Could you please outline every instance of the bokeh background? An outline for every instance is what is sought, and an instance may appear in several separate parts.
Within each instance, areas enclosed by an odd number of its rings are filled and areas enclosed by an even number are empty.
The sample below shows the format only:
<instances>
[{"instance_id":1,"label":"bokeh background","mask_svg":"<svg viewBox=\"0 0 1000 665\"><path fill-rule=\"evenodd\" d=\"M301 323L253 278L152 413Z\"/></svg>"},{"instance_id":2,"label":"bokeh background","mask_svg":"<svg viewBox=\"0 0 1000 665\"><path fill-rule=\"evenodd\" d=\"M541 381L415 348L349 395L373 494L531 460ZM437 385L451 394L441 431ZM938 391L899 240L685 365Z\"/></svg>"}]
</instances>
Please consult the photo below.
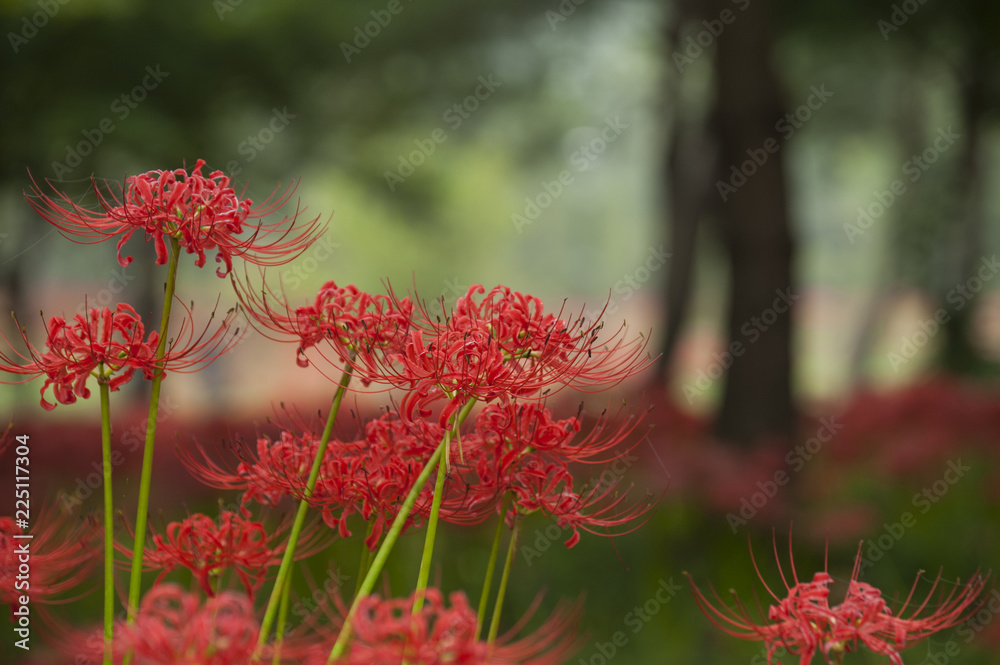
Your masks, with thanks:
<instances>
[{"instance_id":1,"label":"bokeh background","mask_svg":"<svg viewBox=\"0 0 1000 665\"><path fill-rule=\"evenodd\" d=\"M473 284L501 284L594 313L649 336L655 367L620 389L631 403L652 406L627 483L662 499L641 530L614 539L589 536L568 552L542 519L528 525L525 546L551 542L540 557L522 550L508 607L511 620L546 588L545 606L585 593L582 647L574 663L760 663L760 646L727 638L699 613L682 573L751 601L756 577L747 552L750 539L769 584L779 584L770 548L773 528L781 548L793 523L798 571L807 578L822 566L826 538L838 596L860 542L870 561L864 579L905 596L919 570L926 590L941 566L947 583L997 565L1000 314L997 212L1000 7L988 2L787 2L783 0L574 0L478 4L431 0L354 3L35 0L0 4L2 69L0 143L0 301L40 340L45 317L127 299L142 313L158 312L164 274L139 238L128 244L136 262L120 268L112 242L83 248L64 239L33 212L23 193L47 181L84 205L94 203L90 177L120 181L128 174L208 162L256 200L297 182L292 203L330 221L326 237L296 262L268 273L303 300L326 280L453 300ZM329 381L294 364L294 350L253 333L207 372L170 378L154 500L165 521L213 504L216 494L186 476L169 449L193 438L219 444L260 431L282 402L309 414L329 401ZM0 409L34 442L33 493L57 510L60 493L76 492L99 457L95 402L43 412L32 385L0 387ZM907 651L906 663L988 663L1000 638L996 599L964 626ZM442 584L476 593L492 527L447 534ZM203 315L234 302L228 282L182 261L182 294ZM136 381L114 401L126 473L140 464L124 437L142 426L145 387ZM338 542L316 569L356 570L356 549ZM404 589L419 545L419 536L406 539L392 578ZM633 611L655 597L662 583L684 587L639 625ZM96 593L63 609L76 622L98 613ZM387 397L357 397L356 413L377 409ZM629 636L612 657L602 651L620 629ZM594 415L618 394L584 398ZM22 657L2 639L0 659ZM100 508L95 494L73 516ZM563 396L563 407L574 414L579 396ZM849 662L884 662L858 653Z\"/></svg>"}]
</instances>

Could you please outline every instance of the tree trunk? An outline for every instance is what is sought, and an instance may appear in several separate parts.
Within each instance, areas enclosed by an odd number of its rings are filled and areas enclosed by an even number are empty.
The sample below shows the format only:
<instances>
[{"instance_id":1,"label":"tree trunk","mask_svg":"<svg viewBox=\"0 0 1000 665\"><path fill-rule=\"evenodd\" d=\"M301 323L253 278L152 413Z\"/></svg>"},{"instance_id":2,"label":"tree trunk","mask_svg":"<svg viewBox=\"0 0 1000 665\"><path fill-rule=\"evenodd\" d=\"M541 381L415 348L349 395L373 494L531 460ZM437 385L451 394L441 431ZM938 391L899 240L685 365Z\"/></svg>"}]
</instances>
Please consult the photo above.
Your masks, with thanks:
<instances>
[{"instance_id":1,"label":"tree trunk","mask_svg":"<svg viewBox=\"0 0 1000 665\"><path fill-rule=\"evenodd\" d=\"M989 109L987 98L987 83L988 63L981 45L973 43L968 71L960 75L960 98L964 130L960 146L959 168L954 190L957 202L959 225L952 238L951 255L948 262L952 278L941 285L940 301L951 315L943 327L945 333L940 363L946 370L962 374L975 374L984 368L984 360L972 344L971 331L974 307L968 305L956 310L953 303L946 302L945 294L958 283L963 283L975 275L983 250L984 228L982 170L982 133L983 117Z\"/></svg>"},{"instance_id":2,"label":"tree trunk","mask_svg":"<svg viewBox=\"0 0 1000 665\"><path fill-rule=\"evenodd\" d=\"M699 221L707 206L714 204L713 177L718 168L717 148L708 130L709 123L699 114L687 112L681 78L684 74L675 63L672 55L683 51L680 36L685 25L699 25L705 14L704 5L695 0L681 0L674 5L675 15L666 30L667 67L669 72L664 85L667 94L664 105L672 105L672 116L664 150L663 178L670 197L666 206L672 256L667 271L666 323L661 334L661 354L657 362L653 379L659 386L666 383L674 353L688 310L692 291Z\"/></svg>"},{"instance_id":3,"label":"tree trunk","mask_svg":"<svg viewBox=\"0 0 1000 665\"><path fill-rule=\"evenodd\" d=\"M720 149L719 195L724 198L722 228L730 262L728 335L732 360L727 373L722 406L715 419L714 433L721 439L748 446L762 437L793 435L796 414L792 403L790 343L797 291L792 278L793 243L790 228L783 163L788 131L776 125L786 114L771 60L770 1L758 0L736 15L736 21L718 37L715 67L716 98L714 110ZM715 3L719 13L732 4Z\"/></svg>"}]
</instances>

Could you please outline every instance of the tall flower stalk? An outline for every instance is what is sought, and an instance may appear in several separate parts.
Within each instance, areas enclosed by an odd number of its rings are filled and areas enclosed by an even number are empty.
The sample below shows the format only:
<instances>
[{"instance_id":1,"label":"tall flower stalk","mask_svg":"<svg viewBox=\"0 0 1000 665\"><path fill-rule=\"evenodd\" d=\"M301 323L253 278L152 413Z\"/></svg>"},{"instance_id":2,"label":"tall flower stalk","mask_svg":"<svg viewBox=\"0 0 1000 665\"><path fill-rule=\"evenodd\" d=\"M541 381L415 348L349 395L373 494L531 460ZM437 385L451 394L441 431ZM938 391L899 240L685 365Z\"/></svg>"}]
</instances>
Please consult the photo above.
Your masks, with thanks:
<instances>
[{"instance_id":1,"label":"tall flower stalk","mask_svg":"<svg viewBox=\"0 0 1000 665\"><path fill-rule=\"evenodd\" d=\"M110 407L110 392L106 377L103 376L103 367L100 367L99 386L101 409L102 463L104 493L104 632L105 642L104 665L111 665L113 652L114 599L115 595L114 574L114 513L112 483Z\"/></svg>"},{"instance_id":2,"label":"tall flower stalk","mask_svg":"<svg viewBox=\"0 0 1000 665\"><path fill-rule=\"evenodd\" d=\"M159 413L160 390L164 374L164 369L161 364L165 354L171 313L175 290L180 244L176 238L170 237L170 251L160 330L160 337L155 356L157 365L152 382L149 411L147 422L135 525L135 536L130 577L128 603L128 624L133 625L136 621L141 593L141 580L153 462L153 457Z\"/></svg>"},{"instance_id":3,"label":"tall flower stalk","mask_svg":"<svg viewBox=\"0 0 1000 665\"><path fill-rule=\"evenodd\" d=\"M259 646L263 646L267 640L283 590L288 580L295 551L296 544L309 508L309 501L316 486L322 464L333 430L342 400L352 379L351 371L345 368L333 400L327 420L309 475L303 497L300 501L281 565L265 610L259 635Z\"/></svg>"},{"instance_id":4,"label":"tall flower stalk","mask_svg":"<svg viewBox=\"0 0 1000 665\"><path fill-rule=\"evenodd\" d=\"M413 614L418 613L423 603L422 593L427 587L441 507L445 486L445 479L447 475L449 451L447 447L439 460L430 516L428 521L426 537L417 579L413 607ZM459 435L459 428L474 407L475 400L470 399L454 418L454 422L450 432L451 436L447 444L443 441L441 445L448 445L452 439L457 439Z\"/></svg>"},{"instance_id":5,"label":"tall flower stalk","mask_svg":"<svg viewBox=\"0 0 1000 665\"><path fill-rule=\"evenodd\" d=\"M481 633L485 618L486 611L491 593L494 573L507 512L510 504L511 494L507 492L504 497L489 557L477 613L477 635Z\"/></svg>"},{"instance_id":6,"label":"tall flower stalk","mask_svg":"<svg viewBox=\"0 0 1000 665\"><path fill-rule=\"evenodd\" d=\"M488 644L492 647L496 641L498 633L506 591L509 581L520 528L520 519L515 517L506 557L495 604L488 637Z\"/></svg>"},{"instance_id":7,"label":"tall flower stalk","mask_svg":"<svg viewBox=\"0 0 1000 665\"><path fill-rule=\"evenodd\" d=\"M432 471L440 462L442 455L447 454L454 434L470 412L475 400L470 399L456 415L452 427L447 430L441 442L414 483L407 495L384 539L374 557L366 575L359 587L358 592L349 609L343 625L327 660L330 664L342 655L351 636L352 622L363 599L370 594L412 510L418 496L429 478Z\"/></svg>"}]
</instances>

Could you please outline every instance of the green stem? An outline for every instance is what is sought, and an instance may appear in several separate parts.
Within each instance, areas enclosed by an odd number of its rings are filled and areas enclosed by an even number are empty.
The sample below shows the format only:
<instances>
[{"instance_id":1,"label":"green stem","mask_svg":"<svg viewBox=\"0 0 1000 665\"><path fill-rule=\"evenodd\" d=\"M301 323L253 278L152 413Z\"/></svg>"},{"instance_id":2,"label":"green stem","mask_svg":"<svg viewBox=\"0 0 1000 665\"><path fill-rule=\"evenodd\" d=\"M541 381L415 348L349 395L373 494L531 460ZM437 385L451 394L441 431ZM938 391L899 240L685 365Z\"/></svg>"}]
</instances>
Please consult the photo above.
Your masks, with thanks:
<instances>
[{"instance_id":1,"label":"green stem","mask_svg":"<svg viewBox=\"0 0 1000 665\"><path fill-rule=\"evenodd\" d=\"M505 522L505 517L511 501L511 492L506 492L504 498L500 513L500 518L497 525L486 572L477 615L477 638L481 632L485 618L486 609L488 604L500 543L503 533L503 529Z\"/></svg>"},{"instance_id":2,"label":"green stem","mask_svg":"<svg viewBox=\"0 0 1000 665\"><path fill-rule=\"evenodd\" d=\"M141 588L142 566L151 480L161 383L164 375L164 367L160 366L152 382L152 386L140 482L129 592L128 625L134 625L137 617ZM174 297L180 245L176 238L170 238L170 254L159 337L159 342L156 352L157 364L164 357L168 338L170 313ZM125 661L131 661L130 655Z\"/></svg>"},{"instance_id":3,"label":"green stem","mask_svg":"<svg viewBox=\"0 0 1000 665\"><path fill-rule=\"evenodd\" d=\"M276 630L276 637L272 665L279 665L281 660L280 654L284 638L285 632L291 585L290 575L288 581L283 587L281 594Z\"/></svg>"},{"instance_id":4,"label":"green stem","mask_svg":"<svg viewBox=\"0 0 1000 665\"><path fill-rule=\"evenodd\" d=\"M447 473L448 454L442 454L439 461L431 508L425 540L414 596L412 615L417 615L422 607L424 600L423 596L428 582L432 557L444 487L444 483ZM457 423L453 429L454 436L457 436L458 428ZM471 408L472 402L466 404L466 408Z\"/></svg>"},{"instance_id":5,"label":"green stem","mask_svg":"<svg viewBox=\"0 0 1000 665\"><path fill-rule=\"evenodd\" d=\"M500 619L507 586L514 556L520 525L520 519L515 515L511 537L496 601L494 608L488 639L488 644L492 647L495 641L499 628Z\"/></svg>"},{"instance_id":6,"label":"green stem","mask_svg":"<svg viewBox=\"0 0 1000 665\"><path fill-rule=\"evenodd\" d=\"M114 526L111 453L110 394L109 384L102 378L99 382L101 413L104 497L105 564L104 569L104 632L105 640L104 665L112 665L112 652L114 612Z\"/></svg>"},{"instance_id":7,"label":"green stem","mask_svg":"<svg viewBox=\"0 0 1000 665\"><path fill-rule=\"evenodd\" d=\"M357 596L362 580L366 574L371 563L372 556L372 552L364 541L362 547L361 559L357 576L355 589L352 599ZM367 541L373 531L375 521L373 520L368 523L366 532L365 541Z\"/></svg>"},{"instance_id":8,"label":"green stem","mask_svg":"<svg viewBox=\"0 0 1000 665\"><path fill-rule=\"evenodd\" d=\"M454 433L462 423L471 410L475 400L471 398L457 415L453 428L446 432L436 450L430 457L405 498L368 571L349 610L335 644L332 649L327 662L331 663L342 655L352 632L351 623L361 600L370 594L388 558L423 487L426 483L433 469L439 462L443 452L448 450Z\"/></svg>"},{"instance_id":9,"label":"green stem","mask_svg":"<svg viewBox=\"0 0 1000 665\"><path fill-rule=\"evenodd\" d=\"M349 363L345 368L336 391L331 408L306 485L304 496L299 505L277 576L267 604L259 635L258 647L251 662L258 661L262 647L266 642L277 611L278 603L290 572L298 539L304 524L309 507L309 500L315 488L321 467L343 397L352 378Z\"/></svg>"}]
</instances>

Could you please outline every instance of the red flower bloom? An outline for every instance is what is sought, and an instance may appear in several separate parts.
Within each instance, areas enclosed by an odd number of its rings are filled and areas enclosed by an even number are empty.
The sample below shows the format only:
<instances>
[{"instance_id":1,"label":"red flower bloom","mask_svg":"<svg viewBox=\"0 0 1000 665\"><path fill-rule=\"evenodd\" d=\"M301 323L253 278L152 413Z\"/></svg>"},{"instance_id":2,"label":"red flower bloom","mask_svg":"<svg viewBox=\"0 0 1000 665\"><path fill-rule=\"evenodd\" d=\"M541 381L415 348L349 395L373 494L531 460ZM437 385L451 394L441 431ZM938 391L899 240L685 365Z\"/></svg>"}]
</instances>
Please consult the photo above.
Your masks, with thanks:
<instances>
[{"instance_id":1,"label":"red flower bloom","mask_svg":"<svg viewBox=\"0 0 1000 665\"><path fill-rule=\"evenodd\" d=\"M254 592L262 585L270 567L279 565L286 546L286 532L290 526L288 519L280 528L267 530L261 522L252 521L229 511L223 511L217 521L203 514L194 514L179 522L170 522L162 534L153 534L151 545L144 554L143 563L146 570L163 570L157 582L173 569L181 567L191 570L207 596L216 596L212 579L218 579L226 569L234 569L251 601ZM326 542L314 523L301 534L295 554L296 559L306 558L325 548ZM132 553L131 548L116 543L116 549L129 558Z\"/></svg>"},{"instance_id":2,"label":"red flower bloom","mask_svg":"<svg viewBox=\"0 0 1000 665\"><path fill-rule=\"evenodd\" d=\"M117 236L119 264L126 267L133 259L121 255L124 245L135 231L141 231L154 241L158 265L166 264L168 256L165 238L174 238L191 254L197 254L196 265L200 267L206 263L206 252L216 251L216 262L225 264L216 273L225 277L232 269L232 257L239 257L251 263L264 266L280 265L298 257L322 232L324 228L318 217L297 230L294 223L299 213L275 223L255 223L283 206L294 191L292 186L276 198L277 188L261 207L255 208L251 199L238 197L226 176L220 171L214 171L207 177L200 175L206 161L199 159L189 175L185 169L169 171L154 170L143 174L127 177L121 195L106 183L104 190L93 179L93 188L103 212L95 213L82 208L50 184L57 197L49 197L32 179L34 197L26 197L37 212L72 240L92 245Z\"/></svg>"},{"instance_id":3,"label":"red flower bloom","mask_svg":"<svg viewBox=\"0 0 1000 665\"><path fill-rule=\"evenodd\" d=\"M622 445L642 419L630 416L616 420L602 414L588 435L579 437L580 423L576 417L557 422L541 404L488 405L477 416L475 430L454 439L449 450L450 470L445 480L440 519L455 524L477 524L496 513L505 493L513 493L515 511L521 515L539 511L556 519L560 527L573 531L566 546L576 545L582 531L603 535L616 528L639 520L651 510L652 501L629 502L629 494L620 487L626 470L615 465L632 447ZM444 436L444 429L434 421L403 419L391 412L366 424L364 436L356 441L331 440L309 502L343 538L352 535L347 520L356 513L373 526L366 543L373 549L398 512L399 506ZM273 506L286 497L304 499L306 482L320 439L309 431L298 435L285 430L278 439L258 438L255 457L247 455L230 468L211 460L204 450L180 452L182 460L191 472L216 488L242 490L244 506L251 501ZM405 527L419 524L430 511L434 482L424 485ZM604 465L604 471L581 485L575 481L569 464Z\"/></svg>"},{"instance_id":4,"label":"red flower bloom","mask_svg":"<svg viewBox=\"0 0 1000 665\"><path fill-rule=\"evenodd\" d=\"M0 517L0 605L10 605L12 611L26 591L24 584L25 578L20 567L23 562L17 549L26 545L30 548L30 597L32 602L47 603L61 602L58 597L88 578L94 562L93 533L82 520L75 527L67 528L65 521L56 513L44 509L35 518L38 525L31 533L32 539L22 539L17 536L28 534L10 517Z\"/></svg>"},{"instance_id":5,"label":"red flower bloom","mask_svg":"<svg viewBox=\"0 0 1000 665\"><path fill-rule=\"evenodd\" d=\"M348 442L332 439L321 465L315 488L307 501L322 514L324 522L345 538L352 536L347 520L356 513L373 525L366 543L373 549L398 512L400 505L442 439L444 432L438 425L424 421L404 421L391 412L368 423L363 438ZM304 499L307 478L318 449L319 437L310 432L300 434L284 431L276 441L264 436L257 440L256 458L246 457L233 469L226 469L201 452L202 459L197 459L189 452L181 452L182 461L191 472L213 487L243 490L243 504L253 501L273 506L285 497ZM441 518L452 522L473 523L486 519L490 507L475 503L473 490L465 486L457 473L446 479ZM407 527L418 523L429 513L434 483L428 481L408 518Z\"/></svg>"},{"instance_id":6,"label":"red flower bloom","mask_svg":"<svg viewBox=\"0 0 1000 665\"><path fill-rule=\"evenodd\" d=\"M826 570L816 573L811 583L799 582L792 559L790 537L790 561L794 585L790 586L779 563L779 572L788 594L781 599L767 586L754 560L754 568L768 592L777 602L768 608L767 622L757 622L737 597L735 608L727 607L713 590L721 609L711 603L688 576L699 607L714 624L729 634L744 639L765 641L769 664L778 648L785 647L792 655L799 655L801 665L808 665L817 651L821 651L828 662L840 663L844 654L856 650L859 642L876 653L888 656L893 665L904 665L898 651L915 645L935 632L958 625L978 608L979 599L986 586L987 578L977 572L964 586L957 582L946 596L939 598L930 614L920 616L929 603L941 579L939 574L924 601L906 617L905 613L916 589L918 577L903 606L893 613L876 587L858 581L862 557L860 544L844 602L834 607L829 606L829 585L833 580Z\"/></svg>"},{"instance_id":7,"label":"red flower bloom","mask_svg":"<svg viewBox=\"0 0 1000 665\"><path fill-rule=\"evenodd\" d=\"M351 365L365 384L380 380L379 363L371 359L373 354L398 353L410 324L413 306L409 299L396 300L385 296L373 296L352 285L343 287L330 280L320 288L312 304L293 308L283 293L279 294L265 284L259 295L244 284L237 283L237 291L248 314L275 341L294 341L298 343L297 364L305 368L310 364L307 352L315 348L320 357L339 368L350 359L360 355L361 360Z\"/></svg>"},{"instance_id":8,"label":"red flower bloom","mask_svg":"<svg viewBox=\"0 0 1000 665\"><path fill-rule=\"evenodd\" d=\"M175 584L158 584L146 593L141 603L137 619L134 625L119 625L116 629L114 646L116 659L124 659L125 653L134 652L134 665L246 665L255 650L259 633L259 624L255 617L252 604L246 596L232 592L225 592L202 603L197 595L185 592Z\"/></svg>"},{"instance_id":9,"label":"red flower bloom","mask_svg":"<svg viewBox=\"0 0 1000 665\"><path fill-rule=\"evenodd\" d=\"M505 492L512 492L516 513L527 514L538 511L555 518L560 528L571 529L573 534L565 544L570 548L579 542L581 529L598 535L641 518L652 508L652 502L640 502L627 506L628 492L619 491L624 469L619 470L614 464L632 448L621 445L642 419L629 416L613 422L607 414L602 414L589 434L574 441L581 428L579 417L556 421L546 407L535 403L506 405L490 404L481 411L476 421L477 442L481 446L467 453L474 462L480 482L466 481L482 496L502 497ZM594 482L588 481L577 491L574 476L570 469L571 462L608 466Z\"/></svg>"},{"instance_id":10,"label":"red flower bloom","mask_svg":"<svg viewBox=\"0 0 1000 665\"><path fill-rule=\"evenodd\" d=\"M44 375L46 380L41 390L41 405L49 411L57 405L45 400L45 392L51 385L56 403L73 404L78 397L89 398L88 378L93 377L108 383L110 390L115 391L130 380L138 368L147 379L151 379L160 371L184 372L195 366L211 362L238 341L237 337L226 338L236 314L232 310L215 332L209 336L207 329L196 337L191 319L191 311L180 300L186 315L162 359L155 359L159 336L155 330L147 334L144 324L134 309L126 304L119 304L115 310L91 308L86 314L77 314L71 323L60 317L50 317L44 353L31 345L24 329L20 330L22 339L28 350L27 356L15 351L13 356L0 353L0 370L27 376L21 383Z\"/></svg>"},{"instance_id":11,"label":"red flower bloom","mask_svg":"<svg viewBox=\"0 0 1000 665\"><path fill-rule=\"evenodd\" d=\"M645 339L625 340L623 328L606 339L600 338L603 324L586 322L581 316L571 323L561 318L563 314L545 313L541 299L512 291L509 287L496 286L478 302L474 296L485 293L482 285L474 285L457 302L453 313L443 312L444 321L423 309L406 339L401 352L388 357L386 372L397 386L409 389L402 408L405 414L427 414L433 401L447 400L447 406L441 411L440 423L447 423L452 414L471 398L486 402L549 394L566 385L583 390L615 384L640 371L648 365Z\"/></svg>"},{"instance_id":12,"label":"red flower bloom","mask_svg":"<svg viewBox=\"0 0 1000 665\"><path fill-rule=\"evenodd\" d=\"M845 599L838 609L839 623L835 626L831 636L824 645L824 654L841 651L853 651L859 642L874 652L888 656L893 665L903 665L898 651L914 645L936 632L956 626L978 610L982 602L980 598L987 585L987 578L977 572L964 586L957 581L946 594L938 594L931 613L920 616L929 605L941 580L940 571L924 600L907 615L919 580L918 576L906 600L895 613L890 609L877 588L857 580L861 562L861 545L859 549Z\"/></svg>"},{"instance_id":13,"label":"red flower bloom","mask_svg":"<svg viewBox=\"0 0 1000 665\"><path fill-rule=\"evenodd\" d=\"M411 613L414 598L383 600L376 596L365 597L353 620L354 637L347 654L335 662L339 665L456 665L553 665L564 662L579 646L572 630L578 614L572 607L562 606L530 637L516 642L510 638L523 627L523 621L492 646L477 639L477 616L463 593L450 594L450 606L445 605L442 593L433 587L424 592L425 602L416 616ZM329 652L319 649L313 662L324 663Z\"/></svg>"}]
</instances>

